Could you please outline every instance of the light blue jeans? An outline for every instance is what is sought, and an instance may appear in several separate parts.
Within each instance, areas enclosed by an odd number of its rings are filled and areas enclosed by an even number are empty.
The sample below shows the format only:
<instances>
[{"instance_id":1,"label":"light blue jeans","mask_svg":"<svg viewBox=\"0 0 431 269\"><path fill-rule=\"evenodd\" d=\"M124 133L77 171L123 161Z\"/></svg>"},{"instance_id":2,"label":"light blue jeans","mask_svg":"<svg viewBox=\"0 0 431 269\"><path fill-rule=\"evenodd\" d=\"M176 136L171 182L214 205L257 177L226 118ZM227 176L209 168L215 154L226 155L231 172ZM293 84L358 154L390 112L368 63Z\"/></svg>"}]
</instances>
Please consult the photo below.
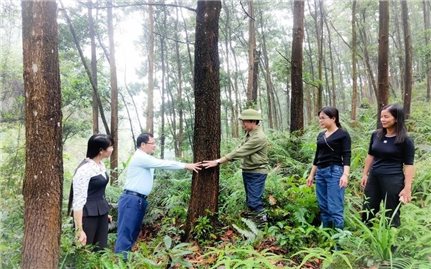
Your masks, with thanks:
<instances>
[{"instance_id":1,"label":"light blue jeans","mask_svg":"<svg viewBox=\"0 0 431 269\"><path fill-rule=\"evenodd\" d=\"M341 188L338 184L343 173L343 167L338 165L331 165L323 168L318 168L315 176L316 184L316 193L320 211L320 216L323 227L333 227L343 229L344 227L344 196L345 188Z\"/></svg>"}]
</instances>

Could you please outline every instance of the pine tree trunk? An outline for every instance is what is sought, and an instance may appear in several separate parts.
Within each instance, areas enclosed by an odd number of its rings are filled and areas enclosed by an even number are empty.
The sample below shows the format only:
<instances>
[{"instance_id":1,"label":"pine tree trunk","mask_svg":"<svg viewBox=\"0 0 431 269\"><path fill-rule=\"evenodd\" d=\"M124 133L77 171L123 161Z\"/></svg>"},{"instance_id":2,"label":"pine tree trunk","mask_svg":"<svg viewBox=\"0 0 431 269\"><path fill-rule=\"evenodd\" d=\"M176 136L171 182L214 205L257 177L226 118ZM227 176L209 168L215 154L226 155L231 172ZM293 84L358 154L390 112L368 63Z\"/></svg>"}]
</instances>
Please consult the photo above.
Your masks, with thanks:
<instances>
[{"instance_id":1,"label":"pine tree trunk","mask_svg":"<svg viewBox=\"0 0 431 269\"><path fill-rule=\"evenodd\" d=\"M379 39L378 62L378 81L377 114L377 125L381 124L380 123L380 112L383 107L388 104L389 96L389 79L388 81L389 73L388 57L389 53L389 2L385 0L379 0Z\"/></svg>"},{"instance_id":2,"label":"pine tree trunk","mask_svg":"<svg viewBox=\"0 0 431 269\"><path fill-rule=\"evenodd\" d=\"M25 175L23 187L24 207L24 238L22 248L22 259L21 268L37 269L58 268L60 246L62 190L63 182L62 139L62 123L60 77L59 69L58 48L57 6L55 0L49 1L22 1L23 74L25 95L26 157Z\"/></svg>"},{"instance_id":3,"label":"pine tree trunk","mask_svg":"<svg viewBox=\"0 0 431 269\"><path fill-rule=\"evenodd\" d=\"M412 88L413 81L412 74L412 53L411 34L409 22L408 7L406 0L401 0L401 7L403 22L404 41L405 57L405 66L404 70L405 74L404 81L404 106L405 118L408 119L410 115L411 102Z\"/></svg>"},{"instance_id":4,"label":"pine tree trunk","mask_svg":"<svg viewBox=\"0 0 431 269\"><path fill-rule=\"evenodd\" d=\"M110 166L111 176L110 178L111 184L116 185L118 178L118 169L117 171L118 163L118 96L117 77L116 68L115 49L114 36L113 23L112 4L112 0L108 0L107 19L108 28L109 44L109 55L110 73L111 95L111 136L113 140L113 151L110 158Z\"/></svg>"},{"instance_id":5,"label":"pine tree trunk","mask_svg":"<svg viewBox=\"0 0 431 269\"><path fill-rule=\"evenodd\" d=\"M95 37L94 22L92 13L93 9L93 4L92 0L87 0L88 10L88 18L89 32L91 43L91 78L97 90L98 85L97 70L97 61L96 48ZM93 91L92 98L92 114L93 118L92 122L93 128L93 134L99 133L99 124L98 99L95 93Z\"/></svg>"},{"instance_id":6,"label":"pine tree trunk","mask_svg":"<svg viewBox=\"0 0 431 269\"><path fill-rule=\"evenodd\" d=\"M256 106L257 98L257 71L258 73L257 66L258 60L256 46L256 33L254 13L253 0L248 0L248 13L249 19L248 17L249 25L248 31L249 36L248 49L248 72L247 95L247 106L252 107Z\"/></svg>"},{"instance_id":7,"label":"pine tree trunk","mask_svg":"<svg viewBox=\"0 0 431 269\"><path fill-rule=\"evenodd\" d=\"M293 34L292 46L291 65L291 79L292 87L291 110L291 120L290 131L293 132L298 131L302 131L304 127L303 110L303 93L302 70L302 58L303 54L302 47L304 35L304 1L300 0L294 0L294 11Z\"/></svg>"},{"instance_id":8,"label":"pine tree trunk","mask_svg":"<svg viewBox=\"0 0 431 269\"><path fill-rule=\"evenodd\" d=\"M431 10L429 1L423 0L423 7L425 35L424 34L425 46L429 48L430 40L431 23L430 14ZM427 102L430 102L431 98L431 57L429 52L425 58L426 65L425 63L426 71L426 77L427 81L426 86L426 98Z\"/></svg>"},{"instance_id":9,"label":"pine tree trunk","mask_svg":"<svg viewBox=\"0 0 431 269\"><path fill-rule=\"evenodd\" d=\"M153 6L149 5L148 8L148 67L148 83L147 96L146 119L146 131L150 133L154 133L154 99L153 95L154 89L154 34L154 21ZM149 3L152 3L152 0L150 0Z\"/></svg>"},{"instance_id":10,"label":"pine tree trunk","mask_svg":"<svg viewBox=\"0 0 431 269\"><path fill-rule=\"evenodd\" d=\"M352 4L352 20L351 24L352 30L352 40L351 44L352 52L352 92L351 113L351 120L355 122L357 117L356 113L357 111L358 97L357 74L357 60L356 56L357 52L356 29L356 10L357 2L358 1L354 0Z\"/></svg>"},{"instance_id":11,"label":"pine tree trunk","mask_svg":"<svg viewBox=\"0 0 431 269\"><path fill-rule=\"evenodd\" d=\"M198 1L197 5L195 49L195 69L194 86L195 108L194 157L194 161L212 160L220 157L220 137L221 133L220 112L219 57L218 48L218 41L219 19L221 7L221 1ZM218 210L219 176L219 167L211 169L203 170L198 173L193 173L192 184L191 197L188 210L187 223L186 223L184 239L189 239L196 219L209 214L214 216Z\"/></svg>"}]
</instances>

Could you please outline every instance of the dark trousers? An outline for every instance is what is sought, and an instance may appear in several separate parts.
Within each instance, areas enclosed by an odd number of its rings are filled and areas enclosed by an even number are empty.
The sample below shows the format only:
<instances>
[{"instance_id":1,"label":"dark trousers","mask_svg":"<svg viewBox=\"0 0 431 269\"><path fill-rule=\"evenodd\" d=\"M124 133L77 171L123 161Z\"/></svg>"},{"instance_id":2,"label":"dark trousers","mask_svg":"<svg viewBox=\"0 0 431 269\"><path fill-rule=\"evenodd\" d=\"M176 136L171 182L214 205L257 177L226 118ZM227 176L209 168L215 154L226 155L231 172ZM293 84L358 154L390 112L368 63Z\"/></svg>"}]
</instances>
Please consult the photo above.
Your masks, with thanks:
<instances>
[{"instance_id":1,"label":"dark trousers","mask_svg":"<svg viewBox=\"0 0 431 269\"><path fill-rule=\"evenodd\" d=\"M260 212L264 210L263 195L265 184L266 179L267 175L258 173L243 172L242 174L246 197L246 201L248 208L252 211L256 212Z\"/></svg>"},{"instance_id":2,"label":"dark trousers","mask_svg":"<svg viewBox=\"0 0 431 269\"><path fill-rule=\"evenodd\" d=\"M100 216L91 216L83 217L83 229L86 234L87 238L87 244L94 245L94 250L97 251L101 250L107 247L108 229L108 214Z\"/></svg>"},{"instance_id":3,"label":"dark trousers","mask_svg":"<svg viewBox=\"0 0 431 269\"><path fill-rule=\"evenodd\" d=\"M369 220L374 217L379 210L381 201L385 202L386 214L386 218L392 218L391 226L398 227L400 224L400 212L399 208L395 214L394 213L399 203L399 194L404 187L404 173L388 175L376 174L370 171L365 189L365 199L363 209L366 210L362 215L362 220L369 224Z\"/></svg>"},{"instance_id":4,"label":"dark trousers","mask_svg":"<svg viewBox=\"0 0 431 269\"><path fill-rule=\"evenodd\" d=\"M140 231L148 203L145 198L134 195L123 193L120 198L118 204L118 217L117 238L114 249L115 253L122 253L125 259L127 259L127 252L130 251L137 239Z\"/></svg>"}]
</instances>

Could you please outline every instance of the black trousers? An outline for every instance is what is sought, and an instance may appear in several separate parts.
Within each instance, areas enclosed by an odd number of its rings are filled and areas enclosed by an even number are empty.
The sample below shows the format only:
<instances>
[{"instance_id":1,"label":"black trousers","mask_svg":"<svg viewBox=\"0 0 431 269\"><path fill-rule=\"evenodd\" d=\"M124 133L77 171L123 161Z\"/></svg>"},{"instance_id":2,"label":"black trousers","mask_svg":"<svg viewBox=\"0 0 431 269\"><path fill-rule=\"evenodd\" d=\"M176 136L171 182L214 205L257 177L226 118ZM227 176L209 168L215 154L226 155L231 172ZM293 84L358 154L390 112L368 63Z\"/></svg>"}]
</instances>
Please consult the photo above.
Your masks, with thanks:
<instances>
[{"instance_id":1,"label":"black trousers","mask_svg":"<svg viewBox=\"0 0 431 269\"><path fill-rule=\"evenodd\" d=\"M368 180L365 189L365 199L363 207L365 212L362 215L362 220L369 224L369 220L374 217L379 210L381 201L385 202L386 213L386 217L389 218L393 217L391 224L391 226L396 227L400 226L400 210L398 209L394 216L393 216L395 210L400 203L399 200L399 194L404 187L404 173L387 175L376 174L371 171L368 177Z\"/></svg>"},{"instance_id":2,"label":"black trousers","mask_svg":"<svg viewBox=\"0 0 431 269\"><path fill-rule=\"evenodd\" d=\"M100 216L91 216L83 217L83 229L86 234L87 238L87 244L94 245L94 251L98 251L103 249L107 247L108 229L108 214Z\"/></svg>"}]
</instances>

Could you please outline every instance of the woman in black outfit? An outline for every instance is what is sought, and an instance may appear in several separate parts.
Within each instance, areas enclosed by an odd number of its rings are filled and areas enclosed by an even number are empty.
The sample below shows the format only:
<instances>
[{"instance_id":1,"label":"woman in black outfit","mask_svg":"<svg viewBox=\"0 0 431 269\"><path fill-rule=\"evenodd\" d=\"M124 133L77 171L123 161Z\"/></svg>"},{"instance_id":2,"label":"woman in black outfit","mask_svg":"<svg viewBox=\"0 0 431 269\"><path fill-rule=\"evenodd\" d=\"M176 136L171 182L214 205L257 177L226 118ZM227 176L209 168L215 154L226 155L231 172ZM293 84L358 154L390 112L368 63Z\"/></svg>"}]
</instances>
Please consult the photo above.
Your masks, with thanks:
<instances>
[{"instance_id":1,"label":"woman in black outfit","mask_svg":"<svg viewBox=\"0 0 431 269\"><path fill-rule=\"evenodd\" d=\"M333 107L324 107L318 113L320 127L327 129L317 135L317 146L312 168L307 180L307 185L312 186L314 178L316 181L316 193L320 211L320 216L323 227L344 229L344 193L347 186L350 169L351 147L351 140L348 132L341 128L339 120L339 113L337 109Z\"/></svg>"},{"instance_id":2,"label":"woman in black outfit","mask_svg":"<svg viewBox=\"0 0 431 269\"><path fill-rule=\"evenodd\" d=\"M367 223L379 211L380 203L384 200L387 211L385 215L389 218L393 217L391 223L392 226L397 227L400 225L400 210L395 211L400 202L407 203L411 201L411 191L414 174L414 145L412 139L408 137L404 121L404 113L403 108L398 105L387 105L382 109L380 117L381 124L381 128L373 132L369 146L368 154L366 158L362 176L361 185L365 190L364 212L362 216L363 221Z\"/></svg>"},{"instance_id":3,"label":"woman in black outfit","mask_svg":"<svg viewBox=\"0 0 431 269\"><path fill-rule=\"evenodd\" d=\"M113 141L110 136L102 134L97 134L90 137L88 142L86 158L78 167L75 172L73 179L71 193L69 199L69 209L72 203L73 215L77 241L84 245L89 244L95 245L94 251L103 249L107 246L108 224L110 217L108 214L109 209L109 205L105 198L105 190L109 180L107 172L102 160L111 156L113 149Z\"/></svg>"}]
</instances>

